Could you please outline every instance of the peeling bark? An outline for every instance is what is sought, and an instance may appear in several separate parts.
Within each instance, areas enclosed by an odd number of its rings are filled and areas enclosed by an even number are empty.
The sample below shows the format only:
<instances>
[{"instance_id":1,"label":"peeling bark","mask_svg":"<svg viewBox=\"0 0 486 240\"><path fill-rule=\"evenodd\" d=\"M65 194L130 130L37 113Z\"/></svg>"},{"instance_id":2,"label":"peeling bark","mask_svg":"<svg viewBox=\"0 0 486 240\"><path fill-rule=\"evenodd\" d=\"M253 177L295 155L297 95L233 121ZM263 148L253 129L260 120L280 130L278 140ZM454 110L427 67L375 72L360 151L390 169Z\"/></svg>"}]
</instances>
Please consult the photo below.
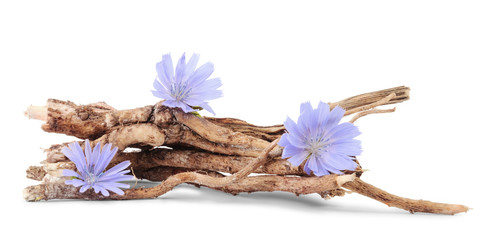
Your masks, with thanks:
<instances>
[{"instance_id":1,"label":"peeling bark","mask_svg":"<svg viewBox=\"0 0 486 240\"><path fill-rule=\"evenodd\" d=\"M62 169L75 169L74 164L67 159L60 150L69 143L52 145L46 152L48 157L41 165L27 168L27 178L43 181L39 185L27 187L24 191L24 198L29 201L56 199L83 199L90 200L113 199L120 200L129 199L156 198L168 192L181 183L186 183L203 186L233 194L261 191L281 191L293 193L297 195L316 193L327 199L334 196L343 196L346 192L343 187L391 206L401 208L411 212L427 212L445 214L452 214L468 211L467 207L463 206L408 199L395 196L364 182L358 178L363 173L360 166L354 171L345 171L343 175L329 175L321 177L307 176L301 166L295 167L281 157L282 148L275 145L279 138L285 131L284 125L264 126L257 126L238 119L222 118L198 117L190 113L184 113L180 109L163 106L162 102L149 106L126 110L117 110L103 102L85 105L77 105L68 101L49 99L46 107L32 106L25 112L28 117L45 121L42 129L48 132L62 133L84 139L90 139L93 146L98 143L111 143L120 150L108 167L130 159L132 172L137 179L145 179L162 182L155 187L126 189L124 195L111 194L107 197L96 194L91 190L80 194L79 189L63 183L67 178L62 176ZM331 108L339 106L346 110L346 115L356 114L351 122L368 114L390 112L395 110L382 110L374 108L383 105L402 102L409 99L409 87L397 87L355 96L330 104ZM123 152L130 147L141 150L134 152ZM251 173L264 174L250 177ZM160 148L162 146L172 149Z\"/></svg>"},{"instance_id":2,"label":"peeling bark","mask_svg":"<svg viewBox=\"0 0 486 240\"><path fill-rule=\"evenodd\" d=\"M192 183L233 194L237 194L243 192L250 192L265 191L269 192L278 191L290 192L298 195L303 194L319 193L339 189L342 183L353 180L352 175L329 175L321 177L306 177L262 176L247 177L235 182L221 182L222 177L218 177L192 172L184 172L169 177L159 185L151 188L141 188L125 190L125 195L120 195L112 194L107 197L97 194L90 190L84 193L80 193L78 188L61 183L56 183L42 184L28 187L24 191L24 198L28 201L33 201L57 199L73 199L100 200L105 199L122 200L152 198L156 198L166 193L171 190L176 186L183 183Z\"/></svg>"}]
</instances>

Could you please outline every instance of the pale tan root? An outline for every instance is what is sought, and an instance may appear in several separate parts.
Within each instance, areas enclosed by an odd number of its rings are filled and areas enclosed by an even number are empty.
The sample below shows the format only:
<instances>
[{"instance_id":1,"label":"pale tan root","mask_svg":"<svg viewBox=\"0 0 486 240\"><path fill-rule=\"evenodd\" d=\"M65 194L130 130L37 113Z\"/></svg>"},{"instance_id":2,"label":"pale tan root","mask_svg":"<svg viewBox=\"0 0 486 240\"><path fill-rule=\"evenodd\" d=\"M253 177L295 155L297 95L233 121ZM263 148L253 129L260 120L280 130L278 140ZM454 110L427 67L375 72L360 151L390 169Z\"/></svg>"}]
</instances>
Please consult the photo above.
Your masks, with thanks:
<instances>
[{"instance_id":1,"label":"pale tan root","mask_svg":"<svg viewBox=\"0 0 486 240\"><path fill-rule=\"evenodd\" d=\"M162 106L161 103L151 106L127 110L117 110L105 103L98 103L86 105L77 105L71 102L52 99L48 99L46 107L41 107L43 110L35 114L36 110L29 110L31 118L47 121L43 128L47 132L62 133L84 139L94 140L111 131L113 127L143 123L153 123L163 129L167 128L172 124L182 124L175 119L173 109ZM283 125L264 127L256 126L237 119L223 118L185 119L195 117L191 114L187 115L176 114L190 128L194 130L209 141L225 143L229 145L240 145L252 142L251 146L262 149L264 142L243 136L236 132L266 141L272 141L284 132ZM329 104L332 108L338 105L344 108L348 114L365 110L381 105L401 102L409 99L409 88L404 86L362 94ZM221 136L202 131L201 126L208 126L213 130L217 129L221 130ZM382 101L388 96L395 96L385 102ZM219 128L213 125L218 125L224 128ZM228 133L227 128L233 131Z\"/></svg>"},{"instance_id":2,"label":"pale tan root","mask_svg":"<svg viewBox=\"0 0 486 240\"><path fill-rule=\"evenodd\" d=\"M181 183L191 183L232 193L262 191L284 191L299 194L317 193L324 197L344 194L341 186L392 206L404 209L411 212L425 212L447 214L453 214L467 211L468 207L461 205L446 204L403 198L393 195L364 182L353 175L331 175L320 177L277 176L271 175L247 177L253 172L301 175L303 169L285 166L283 159L278 158L283 149L275 146L277 139L286 131L283 125L264 127L255 126L237 119L200 118L159 104L128 110L117 110L103 102L86 105L77 105L71 102L50 99L46 107L31 106L26 112L27 117L46 121L42 128L48 132L56 132L92 140L92 144L99 142L106 143L111 142L121 150L130 147L139 147L142 153L119 153L114 162L134 156L133 169L139 177L165 180L154 188L126 190L123 196L113 194L106 198L91 191L81 194L77 188L63 184L62 169L74 167L58 152L64 145L48 150L48 158L41 167L30 167L27 172L29 178L43 180L44 184L25 188L25 200L33 201L53 199L127 199L154 198L164 194ZM383 110L373 109L378 106L401 102L409 99L409 87L398 87L359 95L330 104L331 109L338 105L346 110L346 115L358 113L350 120L353 122L367 114L391 112L395 109ZM166 144L176 149L171 151L166 151L152 148ZM235 174L226 177L215 171L223 171ZM166 153L165 157L151 155L151 153ZM196 161L203 159L207 161Z\"/></svg>"},{"instance_id":3,"label":"pale tan root","mask_svg":"<svg viewBox=\"0 0 486 240\"><path fill-rule=\"evenodd\" d=\"M278 138L271 143L263 150L262 154L253 160L246 166L234 174L230 176L231 182L239 181L240 180L246 177L253 172L258 168L264 164L268 159L268 156L270 152L277 144L280 139L281 138Z\"/></svg>"},{"instance_id":4,"label":"pale tan root","mask_svg":"<svg viewBox=\"0 0 486 240\"><path fill-rule=\"evenodd\" d=\"M103 144L110 143L122 150L132 145L138 145L155 147L163 145L165 142L166 136L164 132L159 128L155 125L150 123L145 123L141 124L124 126L118 128L114 130L109 133L104 135L100 138L95 140L93 144L97 144L99 142Z\"/></svg>"},{"instance_id":5,"label":"pale tan root","mask_svg":"<svg viewBox=\"0 0 486 240\"><path fill-rule=\"evenodd\" d=\"M393 104L405 101L409 99L410 88L403 86L399 86L401 87L396 87L388 89L372 92L362 94L355 96L336 102L330 104L331 109L335 107L335 106L339 106L346 110L350 110L375 103L379 101L393 93L397 95L385 104Z\"/></svg>"},{"instance_id":6,"label":"pale tan root","mask_svg":"<svg viewBox=\"0 0 486 240\"><path fill-rule=\"evenodd\" d=\"M178 109L169 108L159 104L128 110L117 110L104 103L100 103L85 105L77 105L71 102L49 99L47 105L47 121L42 127L44 131L62 133L84 139L89 139L96 142L111 142L121 150L131 145L146 146L160 146L164 144L169 146L186 145L216 153L256 157L259 153L269 142L265 140L257 138L222 127L189 113L185 113ZM276 156L281 153L281 148L276 148L271 156ZM36 117L42 120L46 117ZM144 132L148 136L143 136Z\"/></svg>"},{"instance_id":7,"label":"pale tan root","mask_svg":"<svg viewBox=\"0 0 486 240\"><path fill-rule=\"evenodd\" d=\"M24 192L24 198L29 201L33 201L53 199L88 199L92 200L97 199L127 199L154 198L164 194L172 189L176 186L182 183L192 183L220 190L234 194L241 192L268 191L285 191L297 194L306 194L315 193L324 194L329 191L339 189L341 185L354 179L355 175L346 175L340 176L334 175L330 175L322 177L293 177L273 176L269 175L265 176L247 177L251 172L265 162L269 153L275 146L279 139L277 139L267 146L258 158L252 161L249 165L233 175L225 177L214 176L192 172L186 172L180 173L170 176L160 184L155 187L146 189L130 189L125 191L125 195L110 195L108 198L91 192L80 194L77 189L62 183L48 183L26 188Z\"/></svg>"},{"instance_id":8,"label":"pale tan root","mask_svg":"<svg viewBox=\"0 0 486 240\"><path fill-rule=\"evenodd\" d=\"M375 108L375 107L387 104L388 103L394 98L396 97L396 95L395 93L391 93L391 94L380 100L370 104L354 108L346 110L346 111L344 115L345 116L360 112Z\"/></svg>"},{"instance_id":9,"label":"pale tan root","mask_svg":"<svg viewBox=\"0 0 486 240\"><path fill-rule=\"evenodd\" d=\"M108 168L124 161L129 160L134 168L139 169L146 169L161 166L176 167L193 169L208 170L230 173L236 173L253 161L256 157L246 157L234 155L228 155L216 154L209 152L194 150L176 150L159 148L157 149L140 151L138 152L120 152L114 157ZM292 166L287 160L280 157L271 158L261 166L255 169L253 173L261 173L283 175L307 175L304 171L302 166ZM56 167L55 163L64 162L71 165L64 165L65 168L74 170L75 165L64 156L60 150L68 144L57 144L46 150L48 157L42 164L47 166L53 164L51 168ZM361 167L355 170L361 173Z\"/></svg>"},{"instance_id":10,"label":"pale tan root","mask_svg":"<svg viewBox=\"0 0 486 240\"><path fill-rule=\"evenodd\" d=\"M373 109L357 113L357 114L353 116L353 118L348 122L353 123L360 118L370 114L387 113L395 112L396 108L391 108L393 109L383 109L385 110L379 109Z\"/></svg>"},{"instance_id":11,"label":"pale tan root","mask_svg":"<svg viewBox=\"0 0 486 240\"><path fill-rule=\"evenodd\" d=\"M352 181L343 184L343 187L352 191L371 198L375 200L379 201L391 207L395 207L403 209L412 213L417 212L421 212L441 214L447 214L452 215L463 212L466 212L470 209L464 205L448 204L432 202L424 200L415 200L401 197L391 194L376 187L363 181L363 180L357 178Z\"/></svg>"},{"instance_id":12,"label":"pale tan root","mask_svg":"<svg viewBox=\"0 0 486 240\"><path fill-rule=\"evenodd\" d=\"M34 201L56 199L75 199L98 200L103 199L124 200L135 199L156 198L166 193L171 190L176 186L183 183L192 183L227 192L232 194L236 194L241 192L274 191L281 191L293 193L297 195L314 193L323 194L327 192L339 189L342 183L352 179L347 175L341 176L333 175L329 175L321 177L295 177L273 176L272 175L262 176L247 177L234 182L220 181L220 177L216 177L192 172L185 172L171 176L157 186L150 188L142 188L125 190L125 194L120 196L112 193L108 198L100 194L96 194L91 189L84 193L80 193L78 188L61 183L42 184L28 187L24 190L24 198L28 201Z\"/></svg>"},{"instance_id":13,"label":"pale tan root","mask_svg":"<svg viewBox=\"0 0 486 240\"><path fill-rule=\"evenodd\" d=\"M251 146L255 149L253 150L258 152L264 149L268 145L267 141L246 135L242 133L233 131L227 128L219 126L210 122L205 119L196 116L192 114L186 114L181 111L174 111L174 115L179 123L181 123L188 127L203 138L211 142L218 143L223 143L230 146Z\"/></svg>"},{"instance_id":14,"label":"pale tan root","mask_svg":"<svg viewBox=\"0 0 486 240\"><path fill-rule=\"evenodd\" d=\"M45 106L34 106L30 105L24 113L24 115L30 119L34 119L43 121L47 121L47 107Z\"/></svg>"}]
</instances>

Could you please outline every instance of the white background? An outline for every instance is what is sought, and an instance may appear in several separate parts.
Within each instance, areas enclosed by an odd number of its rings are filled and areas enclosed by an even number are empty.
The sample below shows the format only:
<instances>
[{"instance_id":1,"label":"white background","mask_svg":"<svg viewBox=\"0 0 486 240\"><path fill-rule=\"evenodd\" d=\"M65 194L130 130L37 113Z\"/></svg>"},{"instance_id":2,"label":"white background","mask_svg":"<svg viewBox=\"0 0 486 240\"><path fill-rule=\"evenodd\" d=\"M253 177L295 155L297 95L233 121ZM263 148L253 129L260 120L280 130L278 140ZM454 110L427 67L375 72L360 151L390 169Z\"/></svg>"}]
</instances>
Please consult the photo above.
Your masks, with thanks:
<instances>
[{"instance_id":1,"label":"white background","mask_svg":"<svg viewBox=\"0 0 486 240\"><path fill-rule=\"evenodd\" d=\"M75 4L64 1L1 1L0 9L1 147L2 151L1 192L1 234L19 239L109 239L202 239L217 238L328 239L336 237L390 239L433 238L481 238L479 226L484 228L484 173L485 168L484 85L486 78L486 9L484 1L243 1L178 1L170 3L85 1ZM234 196L211 190L183 185L156 200L87 202L81 201L23 202L22 189L37 182L25 179L25 169L46 158L40 149L75 138L41 131L41 122L26 119L22 113L29 104L43 105L47 98L67 99L80 104L104 101L120 110L153 104L158 101L150 92L155 74L155 63L168 51L177 59L183 52L201 54L201 60L213 62L217 71L212 75L222 78L224 97L210 103L219 117L235 117L260 125L280 124L289 116L296 119L301 102L336 101L357 94L403 85L411 87L411 100L398 105L395 113L369 116L358 121L364 152L359 159L364 168L369 169L362 179L388 191L405 197L468 205L474 210L454 216L411 214L353 193L326 201L315 195L297 197L287 193L259 193Z\"/></svg>"}]
</instances>

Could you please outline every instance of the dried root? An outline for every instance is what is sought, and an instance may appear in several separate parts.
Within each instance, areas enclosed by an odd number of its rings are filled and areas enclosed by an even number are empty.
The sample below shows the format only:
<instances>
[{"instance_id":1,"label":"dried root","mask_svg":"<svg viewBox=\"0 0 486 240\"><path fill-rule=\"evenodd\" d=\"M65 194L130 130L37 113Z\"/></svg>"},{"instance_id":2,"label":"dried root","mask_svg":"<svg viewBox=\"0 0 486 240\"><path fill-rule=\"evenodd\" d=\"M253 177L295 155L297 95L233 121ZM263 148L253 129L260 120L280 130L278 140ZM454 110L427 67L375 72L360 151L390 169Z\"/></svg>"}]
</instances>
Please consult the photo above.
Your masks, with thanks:
<instances>
[{"instance_id":1,"label":"dried root","mask_svg":"<svg viewBox=\"0 0 486 240\"><path fill-rule=\"evenodd\" d=\"M360 118L370 114L382 113L386 113L395 112L396 108L392 108L394 109L383 109L385 110L378 109L374 109L363 111L358 113L354 116L353 117L353 118L348 122L353 123Z\"/></svg>"},{"instance_id":2,"label":"dried root","mask_svg":"<svg viewBox=\"0 0 486 240\"><path fill-rule=\"evenodd\" d=\"M424 200L416 200L400 197L389 193L378 188L359 179L355 179L354 181L345 183L343 187L355 192L371 198L381 202L391 207L395 207L403 209L408 211L411 213L422 212L453 215L459 213L466 212L470 209L464 205L448 204L432 202Z\"/></svg>"},{"instance_id":3,"label":"dried root","mask_svg":"<svg viewBox=\"0 0 486 240\"><path fill-rule=\"evenodd\" d=\"M354 179L354 175L329 175L321 177L308 177L304 178L300 177L268 176L257 176L247 177L235 182L220 181L221 177L215 177L194 172L184 172L169 177L157 186L150 188L138 188L125 190L125 195L119 195L113 194L107 197L97 194L90 190L84 193L80 193L78 188L61 183L51 183L43 184L27 187L24 191L24 198L29 201L47 200L56 199L74 199L97 200L105 199L120 200L156 198L166 193L171 190L176 186L183 183L192 183L233 194L237 194L243 192L250 192L265 191L269 192L276 191L281 191L293 193L297 195L304 194L318 193L319 194L339 189L342 184Z\"/></svg>"},{"instance_id":4,"label":"dried root","mask_svg":"<svg viewBox=\"0 0 486 240\"><path fill-rule=\"evenodd\" d=\"M395 196L366 183L358 178L362 173L360 166L354 171L348 171L343 175L329 175L321 177L309 176L305 174L301 166L295 167L280 157L282 149L276 145L280 136L286 131L283 125L277 125L265 127L253 125L241 120L229 118L202 118L159 104L128 110L117 110L104 103L77 105L71 102L49 99L46 107L31 107L25 112L28 117L45 121L42 129L48 132L62 133L84 139L90 139L92 144L103 143L111 143L119 148L119 152L110 164L111 166L130 159L133 173L138 178L162 182L156 186L149 188L135 188L126 190L124 195L113 194L107 197L96 194L90 190L80 194L79 189L63 183L66 179L62 174L62 169L75 169L74 165L60 152L67 144L57 144L46 150L47 158L40 166L27 168L27 178L43 181L41 185L27 187L24 191L24 198L29 201L56 199L84 199L88 200L157 198L182 183L188 183L234 194L242 192L270 191L286 191L297 195L316 193L327 199L336 196L343 196L346 192L342 187L380 201L388 205L404 209L411 212L425 212L451 214L468 211L466 206L436 203L420 200L412 200ZM363 94L330 104L331 108L339 105L346 110L346 115L357 114L350 120L353 122L367 114L392 112L396 109L376 110L378 106L406 101L409 97L409 87L398 87L380 91ZM126 148L135 148L140 151L124 152ZM264 174L250 177L251 173Z\"/></svg>"}]
</instances>

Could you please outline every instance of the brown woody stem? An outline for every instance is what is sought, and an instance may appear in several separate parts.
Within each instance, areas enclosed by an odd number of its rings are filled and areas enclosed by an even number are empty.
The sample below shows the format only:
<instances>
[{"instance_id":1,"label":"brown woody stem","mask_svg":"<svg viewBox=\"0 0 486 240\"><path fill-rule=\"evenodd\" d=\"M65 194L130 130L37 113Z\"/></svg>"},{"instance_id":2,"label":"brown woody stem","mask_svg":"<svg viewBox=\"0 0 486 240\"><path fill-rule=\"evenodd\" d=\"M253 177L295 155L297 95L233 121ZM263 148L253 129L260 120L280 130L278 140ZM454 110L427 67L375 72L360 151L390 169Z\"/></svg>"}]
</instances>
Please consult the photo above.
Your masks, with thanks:
<instances>
[{"instance_id":1,"label":"brown woody stem","mask_svg":"<svg viewBox=\"0 0 486 240\"><path fill-rule=\"evenodd\" d=\"M365 182L358 178L357 177L354 181L345 183L343 187L360 194L381 202L391 207L395 207L403 209L411 213L420 212L443 214L447 214L452 215L463 212L466 212L470 209L464 205L448 204L432 202L424 200L415 200L401 197L391 194Z\"/></svg>"},{"instance_id":2,"label":"brown woody stem","mask_svg":"<svg viewBox=\"0 0 486 240\"><path fill-rule=\"evenodd\" d=\"M395 112L396 108L391 108L393 109L383 109L385 110L379 109L373 109L357 113L357 114L353 116L353 118L348 122L353 123L360 118L370 114L385 113Z\"/></svg>"},{"instance_id":3,"label":"brown woody stem","mask_svg":"<svg viewBox=\"0 0 486 240\"><path fill-rule=\"evenodd\" d=\"M425 212L447 214L452 214L468 211L467 207L460 205L446 204L403 198L393 195L364 182L358 178L362 172L360 167L353 171L347 171L345 175L329 175L321 177L306 176L301 167L291 166L287 160L281 158L282 147L275 147L285 129L283 125L263 127L253 125L241 120L229 118L201 118L189 113L185 113L180 110L163 106L161 102L154 105L126 110L117 110L103 102L86 105L77 105L71 102L49 99L46 106L30 106L26 112L27 117L44 121L43 130L50 132L62 133L84 139L90 139L93 145L97 143L111 143L119 148L119 152L110 164L111 166L125 160L131 160L134 173L137 177L162 182L155 187L127 189L122 196L113 194L107 197L96 194L91 190L80 194L79 189L63 183L66 179L62 174L62 169L75 169L74 164L66 159L61 150L66 144L53 145L47 152L47 158L40 167L30 167L27 171L27 177L44 182L39 185L27 187L24 191L25 199L31 201L54 199L86 199L90 200L155 198L168 192L181 183L200 185L234 194L242 192L269 191L283 191L298 194L317 193L324 197L341 196L345 193L341 186L389 205L412 212ZM363 94L330 104L331 108L339 106L346 110L346 115L357 114L350 120L353 122L367 114L390 112L395 110L376 110L377 106L401 102L409 99L409 87L397 87ZM123 152L128 147L140 148L140 152ZM268 175L248 176L252 173L262 173ZM222 175L220 171L233 174L228 176ZM173 149L162 149L158 146L167 146Z\"/></svg>"},{"instance_id":4,"label":"brown woody stem","mask_svg":"<svg viewBox=\"0 0 486 240\"><path fill-rule=\"evenodd\" d=\"M388 103L394 98L396 97L396 95L395 93L391 93L391 94L385 97L384 98L370 104L361 106L346 110L345 114L344 114L345 116L360 112L375 108L375 107L387 104Z\"/></svg>"},{"instance_id":5,"label":"brown woody stem","mask_svg":"<svg viewBox=\"0 0 486 240\"><path fill-rule=\"evenodd\" d=\"M90 190L84 193L80 193L78 188L62 183L48 183L27 187L24 191L24 198L28 201L34 201L56 199L75 199L98 200L105 199L122 200L152 198L158 197L166 193L171 190L176 186L183 183L192 183L234 194L245 192L268 191L268 192L277 191L291 192L297 195L304 194L318 193L318 194L339 189L341 185L354 179L354 175L329 175L321 177L295 177L273 176L269 175L265 176L256 176L243 178L235 182L225 180L221 177L217 177L193 172L183 172L169 177L157 186L150 188L141 188L125 190L125 195L110 194L107 198Z\"/></svg>"}]
</instances>

